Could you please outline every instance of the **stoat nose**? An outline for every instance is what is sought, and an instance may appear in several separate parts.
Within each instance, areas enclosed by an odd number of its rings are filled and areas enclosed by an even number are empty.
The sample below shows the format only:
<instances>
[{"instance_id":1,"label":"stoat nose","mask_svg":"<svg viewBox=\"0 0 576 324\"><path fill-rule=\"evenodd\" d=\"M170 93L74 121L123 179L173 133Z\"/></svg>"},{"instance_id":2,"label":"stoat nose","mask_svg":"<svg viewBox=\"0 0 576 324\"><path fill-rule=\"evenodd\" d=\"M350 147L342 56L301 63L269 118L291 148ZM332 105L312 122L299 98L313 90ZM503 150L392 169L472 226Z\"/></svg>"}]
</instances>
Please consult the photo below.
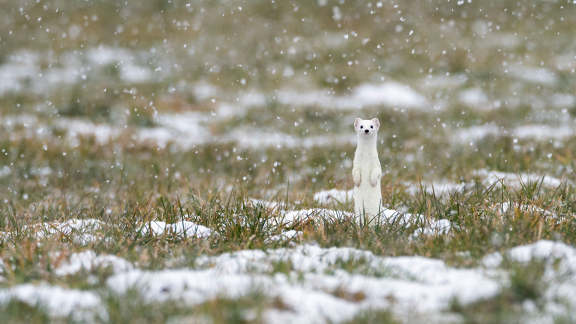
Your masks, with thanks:
<instances>
[{"instance_id":1,"label":"stoat nose","mask_svg":"<svg viewBox=\"0 0 576 324\"><path fill-rule=\"evenodd\" d=\"M366 128L365 133L368 134L369 132L368 128L367 130Z\"/></svg>"}]
</instances>

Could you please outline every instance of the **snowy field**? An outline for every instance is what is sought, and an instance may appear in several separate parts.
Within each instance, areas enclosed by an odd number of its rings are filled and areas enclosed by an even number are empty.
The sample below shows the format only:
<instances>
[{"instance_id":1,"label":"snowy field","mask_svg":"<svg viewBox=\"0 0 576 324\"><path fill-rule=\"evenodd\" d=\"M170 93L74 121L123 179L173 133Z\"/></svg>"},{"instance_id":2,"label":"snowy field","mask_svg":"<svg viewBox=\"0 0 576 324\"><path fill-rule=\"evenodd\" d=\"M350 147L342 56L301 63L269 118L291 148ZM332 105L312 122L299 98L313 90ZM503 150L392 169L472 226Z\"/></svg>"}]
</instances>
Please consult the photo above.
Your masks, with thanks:
<instances>
[{"instance_id":1,"label":"snowy field","mask_svg":"<svg viewBox=\"0 0 576 324\"><path fill-rule=\"evenodd\" d=\"M253 1L219 0L82 1L4 0L0 5L0 323L576 323L576 178L573 158L576 151L576 40L576 5L570 1L459 1L349 1L337 0ZM355 141L352 124L355 117L381 119L378 147L382 168L383 213L368 227L358 225L353 215L351 170Z\"/></svg>"}]
</instances>

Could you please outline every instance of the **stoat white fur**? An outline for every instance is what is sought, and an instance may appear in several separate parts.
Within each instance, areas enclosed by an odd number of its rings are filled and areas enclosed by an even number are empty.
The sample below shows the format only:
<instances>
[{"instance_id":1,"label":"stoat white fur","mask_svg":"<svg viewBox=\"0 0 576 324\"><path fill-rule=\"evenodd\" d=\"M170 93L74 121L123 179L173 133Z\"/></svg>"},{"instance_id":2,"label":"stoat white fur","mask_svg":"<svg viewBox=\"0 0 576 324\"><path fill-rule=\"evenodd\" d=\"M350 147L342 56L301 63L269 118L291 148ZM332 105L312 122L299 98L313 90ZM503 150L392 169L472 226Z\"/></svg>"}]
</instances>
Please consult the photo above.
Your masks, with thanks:
<instances>
[{"instance_id":1,"label":"stoat white fur","mask_svg":"<svg viewBox=\"0 0 576 324\"><path fill-rule=\"evenodd\" d=\"M377 134L380 124L379 119L363 120L357 117L354 122L354 127L357 134L357 146L354 157L352 175L353 175L354 187L353 193L355 214L362 225L373 223L381 211L381 181L382 171L378 155L377 146Z\"/></svg>"}]
</instances>

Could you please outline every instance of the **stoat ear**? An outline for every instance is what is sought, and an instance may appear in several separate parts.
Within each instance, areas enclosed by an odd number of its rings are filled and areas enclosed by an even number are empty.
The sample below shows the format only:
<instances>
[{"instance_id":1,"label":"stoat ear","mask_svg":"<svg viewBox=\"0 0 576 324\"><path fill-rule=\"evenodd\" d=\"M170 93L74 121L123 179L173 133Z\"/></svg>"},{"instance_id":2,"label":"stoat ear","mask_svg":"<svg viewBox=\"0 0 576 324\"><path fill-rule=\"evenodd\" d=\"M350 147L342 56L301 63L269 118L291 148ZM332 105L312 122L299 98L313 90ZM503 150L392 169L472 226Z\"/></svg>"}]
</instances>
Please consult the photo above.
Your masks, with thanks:
<instances>
[{"instance_id":1,"label":"stoat ear","mask_svg":"<svg viewBox=\"0 0 576 324\"><path fill-rule=\"evenodd\" d=\"M355 118L354 123L354 128L357 129L358 129L358 128L360 125L360 123L362 119L360 118Z\"/></svg>"},{"instance_id":2,"label":"stoat ear","mask_svg":"<svg viewBox=\"0 0 576 324\"><path fill-rule=\"evenodd\" d=\"M377 128L381 127L380 126L380 122L378 118L373 118L372 121L376 127Z\"/></svg>"}]
</instances>

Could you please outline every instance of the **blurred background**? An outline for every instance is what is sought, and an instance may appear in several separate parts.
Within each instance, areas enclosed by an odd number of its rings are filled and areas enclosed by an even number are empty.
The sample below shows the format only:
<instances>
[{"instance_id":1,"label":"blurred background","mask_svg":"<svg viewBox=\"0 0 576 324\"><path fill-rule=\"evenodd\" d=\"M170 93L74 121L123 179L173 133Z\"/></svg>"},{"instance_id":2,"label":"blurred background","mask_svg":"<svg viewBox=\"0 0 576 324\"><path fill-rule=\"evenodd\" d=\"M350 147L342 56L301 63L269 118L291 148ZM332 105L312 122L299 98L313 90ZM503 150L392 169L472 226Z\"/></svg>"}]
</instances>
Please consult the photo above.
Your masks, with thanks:
<instances>
[{"instance_id":1,"label":"blurred background","mask_svg":"<svg viewBox=\"0 0 576 324\"><path fill-rule=\"evenodd\" d=\"M352 129L353 117L380 117L382 124L379 148L390 192L404 182L425 179L469 180L478 169L545 174L572 179L574 136L576 45L573 33L576 17L575 5L568 1L355 1L333 0L301 1L196 1L164 0L136 1L27 1L5 0L0 5L0 166L1 196L22 203L45 198L58 190L76 195L80 192L98 196L107 190L121 195L130 188L145 195L152 190L169 194L184 188L210 189L238 186L256 195L286 190L287 183L295 189L350 187L349 174L355 141Z\"/></svg>"}]
</instances>

